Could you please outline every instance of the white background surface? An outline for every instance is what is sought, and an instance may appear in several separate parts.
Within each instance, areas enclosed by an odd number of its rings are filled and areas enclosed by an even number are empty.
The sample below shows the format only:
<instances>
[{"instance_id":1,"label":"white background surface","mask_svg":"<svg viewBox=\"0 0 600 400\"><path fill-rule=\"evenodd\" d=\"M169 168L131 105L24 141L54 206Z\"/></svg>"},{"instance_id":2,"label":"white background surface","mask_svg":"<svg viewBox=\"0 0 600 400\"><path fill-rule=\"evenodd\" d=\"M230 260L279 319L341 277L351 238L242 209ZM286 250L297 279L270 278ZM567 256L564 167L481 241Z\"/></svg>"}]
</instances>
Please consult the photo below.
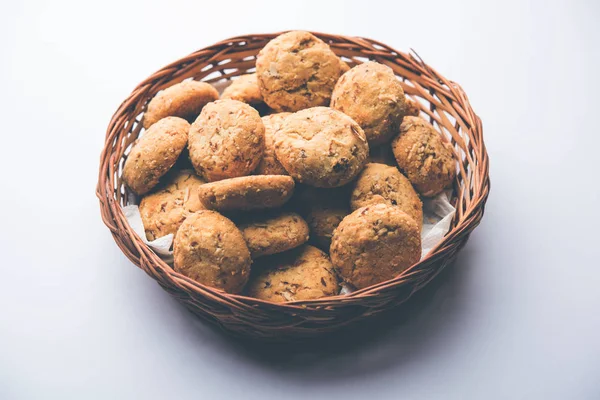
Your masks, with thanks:
<instances>
[{"instance_id":1,"label":"white background surface","mask_svg":"<svg viewBox=\"0 0 600 400\"><path fill-rule=\"evenodd\" d=\"M3 2L0 8L0 167L0 244L2 253L0 283L0 399L21 399L308 398L501 399L600 399L600 264L598 260L599 150L599 4L593 1L535 2L505 0L498 2L341 2L197 2ZM482 120L491 163L492 190L484 219L453 266L388 320L365 325L363 330L306 348L262 347L233 341L197 321L122 255L101 221L94 191L104 132L112 113L137 83L162 66L197 49L238 34L275 31L295 28L372 37L404 51L412 48L445 76L462 84Z\"/></svg>"}]
</instances>

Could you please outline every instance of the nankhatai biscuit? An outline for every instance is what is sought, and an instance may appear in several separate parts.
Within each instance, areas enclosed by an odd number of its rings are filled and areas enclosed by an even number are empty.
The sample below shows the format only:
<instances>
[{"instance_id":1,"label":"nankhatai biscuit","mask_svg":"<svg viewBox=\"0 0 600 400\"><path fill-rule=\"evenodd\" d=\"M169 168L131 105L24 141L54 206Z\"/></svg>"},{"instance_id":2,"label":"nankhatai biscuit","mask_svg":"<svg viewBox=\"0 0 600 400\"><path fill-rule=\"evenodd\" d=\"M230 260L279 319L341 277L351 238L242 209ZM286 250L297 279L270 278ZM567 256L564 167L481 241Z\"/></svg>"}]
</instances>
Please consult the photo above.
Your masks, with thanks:
<instances>
[{"instance_id":1,"label":"nankhatai biscuit","mask_svg":"<svg viewBox=\"0 0 600 400\"><path fill-rule=\"evenodd\" d=\"M437 195L452 184L456 174L456 163L450 145L443 142L439 133L424 119L418 117L406 116L402 122L399 135L392 141L392 148L399 167L406 175L412 184L421 195L429 197Z\"/></svg>"},{"instance_id":2,"label":"nankhatai biscuit","mask_svg":"<svg viewBox=\"0 0 600 400\"><path fill-rule=\"evenodd\" d=\"M195 120L200 113L203 107L210 102L217 100L219 96L218 91L210 84L203 82L188 80L174 85L158 93L149 103L143 118L143 125L146 129L159 120L168 116L174 116L182 118L191 123Z\"/></svg>"},{"instance_id":3,"label":"nankhatai biscuit","mask_svg":"<svg viewBox=\"0 0 600 400\"><path fill-rule=\"evenodd\" d=\"M264 150L264 126L258 112L247 104L234 100L218 100L206 105L199 116L190 128L188 145L191 160L196 172L210 182L230 178L248 175L255 169L262 158Z\"/></svg>"},{"instance_id":4,"label":"nankhatai biscuit","mask_svg":"<svg viewBox=\"0 0 600 400\"><path fill-rule=\"evenodd\" d=\"M263 300L279 303L302 300L308 300L337 295L339 291L338 281L328 256L320 250L309 245L305 245L294 250L262 258L257 261L256 269L257 273L253 276L248 284L248 295Z\"/></svg>"},{"instance_id":5,"label":"nankhatai biscuit","mask_svg":"<svg viewBox=\"0 0 600 400\"><path fill-rule=\"evenodd\" d=\"M177 232L174 242L174 270L202 284L223 290L232 294L240 293L248 280L250 274L251 260L250 253L239 229L228 219L217 212L206 210L201 210L187 217Z\"/></svg>"},{"instance_id":6,"label":"nankhatai biscuit","mask_svg":"<svg viewBox=\"0 0 600 400\"><path fill-rule=\"evenodd\" d=\"M334 232L330 252L331 261L341 279L359 289L392 279L419 261L421 253L421 239L418 225L410 216L396 207L381 203L360 208L344 218Z\"/></svg>"},{"instance_id":7,"label":"nankhatai biscuit","mask_svg":"<svg viewBox=\"0 0 600 400\"><path fill-rule=\"evenodd\" d=\"M277 158L281 164L294 179L312 186L329 188L341 186L352 180L362 169L367 160L369 149L364 133L358 124L345 114L327 107L314 107L293 114L285 118L275 137L275 150Z\"/></svg>"},{"instance_id":8,"label":"nankhatai biscuit","mask_svg":"<svg viewBox=\"0 0 600 400\"><path fill-rule=\"evenodd\" d=\"M395 167L374 163L369 163L359 175L354 185L350 200L350 206L352 211L365 206L379 203L383 203L399 207L403 211L413 218L421 230L422 225L423 215L422 202L408 179Z\"/></svg>"},{"instance_id":9,"label":"nankhatai biscuit","mask_svg":"<svg viewBox=\"0 0 600 400\"><path fill-rule=\"evenodd\" d=\"M301 31L291 31L274 38L258 53L256 65L259 86L264 101L273 109L278 112L286 111L293 112L312 107L329 105L332 91L338 79L347 68L346 64L337 57L326 43L309 32Z\"/></svg>"},{"instance_id":10,"label":"nankhatai biscuit","mask_svg":"<svg viewBox=\"0 0 600 400\"><path fill-rule=\"evenodd\" d=\"M396 77L392 69L382 64L371 61L356 66L344 73L337 83L332 94L331 107L346 114L359 124L364 131L370 146L388 142L397 131L405 111L405 96L400 82Z\"/></svg>"},{"instance_id":11,"label":"nankhatai biscuit","mask_svg":"<svg viewBox=\"0 0 600 400\"><path fill-rule=\"evenodd\" d=\"M255 215L238 224L238 226L242 233L245 239L253 259L259 257L283 252L299 246L305 243L309 237L309 230L307 224L301 216L295 213L284 212L286 213L274 214L269 213L262 215Z\"/></svg>"},{"instance_id":12,"label":"nankhatai biscuit","mask_svg":"<svg viewBox=\"0 0 600 400\"><path fill-rule=\"evenodd\" d=\"M254 105L262 103L263 101L258 84L256 73L239 76L237 79L233 80L231 84L226 88L224 90L221 96L221 99L226 99L237 100L249 104Z\"/></svg>"},{"instance_id":13,"label":"nankhatai biscuit","mask_svg":"<svg viewBox=\"0 0 600 400\"><path fill-rule=\"evenodd\" d=\"M166 117L151 126L134 144L124 164L122 177L129 188L139 195L147 193L158 183L160 178L168 172L175 163L186 145L190 126L188 122L178 117Z\"/></svg>"},{"instance_id":14,"label":"nankhatai biscuit","mask_svg":"<svg viewBox=\"0 0 600 400\"><path fill-rule=\"evenodd\" d=\"M147 239L152 240L171 234L175 234L179 227L188 216L204 207L199 198L198 193L198 188L205 182L191 171L183 171L166 174L167 181L160 185L160 189L142 198L139 205L139 209L144 227Z\"/></svg>"},{"instance_id":15,"label":"nankhatai biscuit","mask_svg":"<svg viewBox=\"0 0 600 400\"><path fill-rule=\"evenodd\" d=\"M289 200L293 193L294 187L294 181L290 176L274 175L254 175L223 180L203 185L198 190L200 200L207 208L221 211L250 210L262 209L279 207Z\"/></svg>"}]
</instances>

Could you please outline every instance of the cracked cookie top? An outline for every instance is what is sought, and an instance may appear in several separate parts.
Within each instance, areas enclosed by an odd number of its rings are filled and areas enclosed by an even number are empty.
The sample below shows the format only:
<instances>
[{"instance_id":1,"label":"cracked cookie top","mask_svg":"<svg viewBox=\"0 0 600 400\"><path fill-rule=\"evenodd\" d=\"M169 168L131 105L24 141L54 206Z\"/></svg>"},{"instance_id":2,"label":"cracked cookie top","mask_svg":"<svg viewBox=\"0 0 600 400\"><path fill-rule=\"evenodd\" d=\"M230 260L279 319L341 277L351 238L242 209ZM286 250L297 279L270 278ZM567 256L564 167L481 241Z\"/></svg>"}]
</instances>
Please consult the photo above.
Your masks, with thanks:
<instances>
[{"instance_id":1,"label":"cracked cookie top","mask_svg":"<svg viewBox=\"0 0 600 400\"><path fill-rule=\"evenodd\" d=\"M418 226L414 219L397 207L381 203L360 208L344 218L334 232L330 250L331 261L340 277L346 282L359 289L392 279L414 264L419 261L421 253L421 239Z\"/></svg>"},{"instance_id":2,"label":"cracked cookie top","mask_svg":"<svg viewBox=\"0 0 600 400\"><path fill-rule=\"evenodd\" d=\"M290 175L297 180L312 186L328 188L341 186L349 182L360 172L367 161L369 150L365 135L360 126L349 117L338 111L325 107L314 107L289 115L283 122L275 137L275 151L278 160Z\"/></svg>"},{"instance_id":3,"label":"cracked cookie top","mask_svg":"<svg viewBox=\"0 0 600 400\"><path fill-rule=\"evenodd\" d=\"M426 121L420 117L406 116L403 121L400 128L400 133L392 142L392 149L398 165L419 193L428 197L437 195L451 185L456 175L457 166L449 144L444 143L439 133Z\"/></svg>"},{"instance_id":4,"label":"cracked cookie top","mask_svg":"<svg viewBox=\"0 0 600 400\"><path fill-rule=\"evenodd\" d=\"M165 176L165 181L161 184L159 189L142 198L140 203L139 208L147 239L152 240L171 234L175 234L183 221L191 214L199 210L205 208L198 197L198 190L205 182L191 171L175 171Z\"/></svg>"},{"instance_id":5,"label":"cracked cookie top","mask_svg":"<svg viewBox=\"0 0 600 400\"><path fill-rule=\"evenodd\" d=\"M259 299L280 303L290 301L307 300L336 295L339 291L337 279L329 258L324 252L310 245L305 245L296 249L283 253L262 258L257 263L256 268L257 272L251 279L248 285L248 294Z\"/></svg>"},{"instance_id":6,"label":"cracked cookie top","mask_svg":"<svg viewBox=\"0 0 600 400\"><path fill-rule=\"evenodd\" d=\"M250 274L251 258L245 241L240 231L231 220L214 211L201 210L187 217L177 232L174 242L174 270L202 284L223 290L229 293L240 293L245 285Z\"/></svg>"},{"instance_id":7,"label":"cracked cookie top","mask_svg":"<svg viewBox=\"0 0 600 400\"><path fill-rule=\"evenodd\" d=\"M220 100L207 104L191 127L189 133L188 144L191 161L197 173L210 182L248 175L257 167L263 155L264 149L264 125L257 111L248 105L239 101L226 99L228 100Z\"/></svg>"},{"instance_id":8,"label":"cracked cookie top","mask_svg":"<svg viewBox=\"0 0 600 400\"><path fill-rule=\"evenodd\" d=\"M301 31L292 31L281 35L270 41L259 53L256 64L259 87L264 100L271 108L278 112L292 112L311 107L328 105L330 100L333 89L338 79L348 67L340 58L336 56L327 44L309 32Z\"/></svg>"},{"instance_id":9,"label":"cracked cookie top","mask_svg":"<svg viewBox=\"0 0 600 400\"><path fill-rule=\"evenodd\" d=\"M400 124L406 108L404 92L399 81L390 67L376 62L371 61L356 66L344 73L337 83L332 94L331 107L348 115L356 121L365 132L370 145L374 145L388 142L397 131Z\"/></svg>"}]
</instances>

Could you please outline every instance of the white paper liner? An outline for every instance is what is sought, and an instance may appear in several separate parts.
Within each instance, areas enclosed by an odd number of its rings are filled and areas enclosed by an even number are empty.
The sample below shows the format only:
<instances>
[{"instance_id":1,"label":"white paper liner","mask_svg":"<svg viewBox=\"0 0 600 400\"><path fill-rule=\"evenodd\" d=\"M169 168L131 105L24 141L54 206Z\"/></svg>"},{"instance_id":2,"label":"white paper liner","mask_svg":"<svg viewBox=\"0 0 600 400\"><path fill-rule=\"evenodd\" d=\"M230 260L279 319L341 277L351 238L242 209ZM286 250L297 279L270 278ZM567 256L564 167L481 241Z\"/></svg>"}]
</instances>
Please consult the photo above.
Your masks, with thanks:
<instances>
[{"instance_id":1,"label":"white paper liner","mask_svg":"<svg viewBox=\"0 0 600 400\"><path fill-rule=\"evenodd\" d=\"M169 234L151 241L147 240L139 209L137 205L130 205L123 207L124 214L130 226L142 240L146 244L167 263L173 263L173 254L171 247L174 238L174 234Z\"/></svg>"},{"instance_id":2,"label":"white paper liner","mask_svg":"<svg viewBox=\"0 0 600 400\"><path fill-rule=\"evenodd\" d=\"M422 237L422 248L421 259L430 252L442 239L449 230L456 210L450 202L451 190L440 194L432 198L425 198L423 201L423 225L421 237Z\"/></svg>"}]
</instances>

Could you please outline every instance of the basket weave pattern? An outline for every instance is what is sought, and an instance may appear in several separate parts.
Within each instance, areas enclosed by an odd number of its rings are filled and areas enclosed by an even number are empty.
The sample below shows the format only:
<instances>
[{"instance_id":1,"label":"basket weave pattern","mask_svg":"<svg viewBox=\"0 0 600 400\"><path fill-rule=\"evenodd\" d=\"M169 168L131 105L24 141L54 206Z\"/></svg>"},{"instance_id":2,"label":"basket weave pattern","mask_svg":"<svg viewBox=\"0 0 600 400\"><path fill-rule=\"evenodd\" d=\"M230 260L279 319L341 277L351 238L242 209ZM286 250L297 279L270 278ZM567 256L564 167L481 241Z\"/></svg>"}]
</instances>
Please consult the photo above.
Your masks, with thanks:
<instances>
[{"instance_id":1,"label":"basket weave pattern","mask_svg":"<svg viewBox=\"0 0 600 400\"><path fill-rule=\"evenodd\" d=\"M489 191L488 158L483 140L481 122L472 109L466 95L459 85L443 77L414 54L405 54L376 41L362 38L315 33L351 66L371 59L389 66L401 80L405 93L418 103L422 113L453 147L459 170L454 184L452 201L457 211L448 234L423 260L394 279L355 292L349 295L283 304L275 304L239 295L231 295L200 284L176 272L156 255L133 231L128 224L121 207L127 204L127 191L121 177L123 164L130 147L142 130L141 119L148 102L158 91L189 78L213 83L254 71L256 56L262 47L279 33L242 36L226 40L195 52L163 68L139 84L113 115L107 130L105 145L102 153L96 194L99 200L103 220L111 232L117 244L129 259L154 279L168 292L201 317L217 323L230 332L268 339L294 339L313 336L331 331L397 306L406 300L443 270L467 241L470 234L481 220Z\"/></svg>"}]
</instances>

